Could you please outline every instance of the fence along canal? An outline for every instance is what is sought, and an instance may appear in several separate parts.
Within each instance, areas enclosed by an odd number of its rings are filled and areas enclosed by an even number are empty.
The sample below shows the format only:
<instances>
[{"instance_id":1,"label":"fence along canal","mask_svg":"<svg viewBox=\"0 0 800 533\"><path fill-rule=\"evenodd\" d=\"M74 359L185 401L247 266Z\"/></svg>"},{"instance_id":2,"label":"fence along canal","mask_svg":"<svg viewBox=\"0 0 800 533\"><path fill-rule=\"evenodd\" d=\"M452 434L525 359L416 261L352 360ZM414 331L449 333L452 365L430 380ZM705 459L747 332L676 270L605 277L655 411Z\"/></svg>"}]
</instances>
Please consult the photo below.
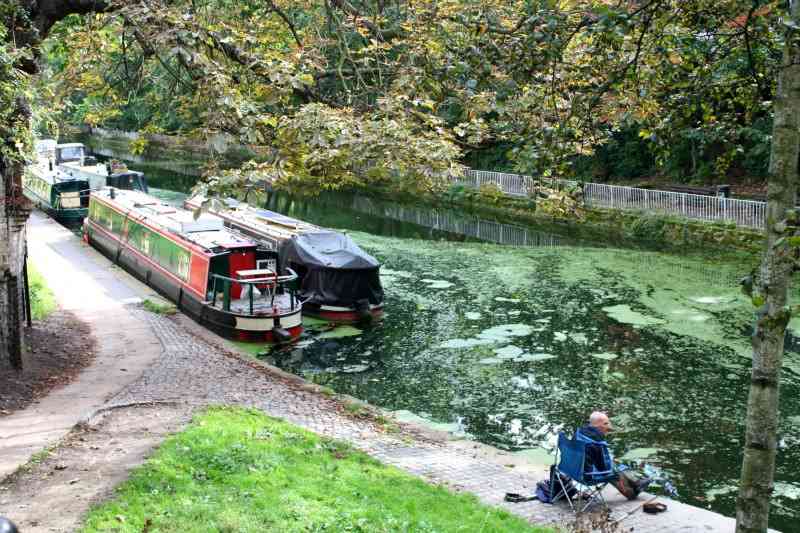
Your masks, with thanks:
<instances>
[{"instance_id":1,"label":"fence along canal","mask_svg":"<svg viewBox=\"0 0 800 533\"><path fill-rule=\"evenodd\" d=\"M634 210L678 216L712 222L728 222L743 227L764 229L766 206L765 202L665 191L592 183L582 183L584 205L588 207L596 207L626 210ZM455 182L467 186L478 188L484 185L495 185L508 196L524 197L541 186L560 188L581 186L581 182L544 178L515 174L482 171L467 169L464 174L464 178Z\"/></svg>"}]
</instances>

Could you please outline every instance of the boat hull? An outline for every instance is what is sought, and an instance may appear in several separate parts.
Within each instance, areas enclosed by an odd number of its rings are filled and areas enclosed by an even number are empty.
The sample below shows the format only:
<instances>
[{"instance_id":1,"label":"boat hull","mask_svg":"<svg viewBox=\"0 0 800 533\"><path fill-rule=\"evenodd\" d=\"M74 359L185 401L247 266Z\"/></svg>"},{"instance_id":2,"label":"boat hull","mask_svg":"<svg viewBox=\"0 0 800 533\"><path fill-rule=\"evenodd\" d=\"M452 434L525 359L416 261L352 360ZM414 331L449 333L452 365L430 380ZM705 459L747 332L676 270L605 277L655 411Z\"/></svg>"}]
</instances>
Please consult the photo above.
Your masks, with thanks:
<instances>
[{"instance_id":1,"label":"boat hull","mask_svg":"<svg viewBox=\"0 0 800 533\"><path fill-rule=\"evenodd\" d=\"M310 302L306 302L303 306L303 315L321 319L331 322L346 324L360 324L377 322L383 318L384 310L383 305L372 305L367 313L363 313L354 307L342 307L314 304Z\"/></svg>"},{"instance_id":2,"label":"boat hull","mask_svg":"<svg viewBox=\"0 0 800 533\"><path fill-rule=\"evenodd\" d=\"M43 200L33 193L24 189L25 196L37 207L49 216L65 226L79 226L88 214L88 209L84 208L61 209L53 207L50 203Z\"/></svg>"},{"instance_id":3,"label":"boat hull","mask_svg":"<svg viewBox=\"0 0 800 533\"><path fill-rule=\"evenodd\" d=\"M188 290L168 272L133 248L122 245L116 237L89 219L84 223L85 240L118 265L174 303L181 311L209 329L222 336L236 340L252 342L281 343L295 341L303 332L301 307L283 314L270 316L247 316L221 310L200 298L192 291Z\"/></svg>"}]
</instances>

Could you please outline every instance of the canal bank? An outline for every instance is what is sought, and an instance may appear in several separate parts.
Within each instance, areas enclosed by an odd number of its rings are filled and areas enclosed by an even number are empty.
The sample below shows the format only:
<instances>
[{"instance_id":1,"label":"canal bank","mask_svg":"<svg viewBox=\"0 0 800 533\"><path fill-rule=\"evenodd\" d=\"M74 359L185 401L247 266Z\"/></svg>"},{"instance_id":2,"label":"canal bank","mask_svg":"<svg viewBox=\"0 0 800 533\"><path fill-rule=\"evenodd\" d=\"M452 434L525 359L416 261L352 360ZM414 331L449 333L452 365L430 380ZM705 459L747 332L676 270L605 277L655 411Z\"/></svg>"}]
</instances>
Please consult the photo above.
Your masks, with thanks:
<instances>
[{"instance_id":1,"label":"canal bank","mask_svg":"<svg viewBox=\"0 0 800 533\"><path fill-rule=\"evenodd\" d=\"M528 462L519 457L466 440L452 441L434 433L399 424L397 430L387 431L384 422L372 416L358 416L359 410L349 410L341 400L315 391L313 386L298 386L297 379L286 380L263 364L242 359L231 353L227 342L201 329L194 323L147 312L137 307L127 307L125 316L112 310L119 299L146 296L147 291L81 243L75 235L45 219L34 216L29 237L41 247L34 258L59 270L52 285L59 301L90 322L98 338L120 338L120 330L137 323L137 337L126 338L124 346L117 346L115 359L126 368L138 357L144 337L150 341L149 350L159 346L158 354L144 369L135 371L134 379L121 383L112 378L111 368L105 368L106 387L112 381L122 388L110 397L104 396L103 408L166 402L197 406L219 403L255 407L320 434L344 440L384 462L456 490L473 492L485 503L504 506L511 511L536 523L561 523L570 515L564 508L532 502L509 504L502 501L505 492L531 493L536 481L545 477L546 464ZM733 520L711 512L674 501L664 500L669 508L667 512L654 516L635 511L622 524L640 531L732 531ZM44 412L39 405L19 414L28 416L37 412L44 424L74 414L72 404L61 397L60 401L45 399L53 407ZM610 492L608 498L617 517L637 506ZM31 503L5 500L12 489L5 486L2 507L11 511ZM35 524L26 524L26 531L37 531ZM90 501L82 501L75 509L88 507Z\"/></svg>"}]
</instances>

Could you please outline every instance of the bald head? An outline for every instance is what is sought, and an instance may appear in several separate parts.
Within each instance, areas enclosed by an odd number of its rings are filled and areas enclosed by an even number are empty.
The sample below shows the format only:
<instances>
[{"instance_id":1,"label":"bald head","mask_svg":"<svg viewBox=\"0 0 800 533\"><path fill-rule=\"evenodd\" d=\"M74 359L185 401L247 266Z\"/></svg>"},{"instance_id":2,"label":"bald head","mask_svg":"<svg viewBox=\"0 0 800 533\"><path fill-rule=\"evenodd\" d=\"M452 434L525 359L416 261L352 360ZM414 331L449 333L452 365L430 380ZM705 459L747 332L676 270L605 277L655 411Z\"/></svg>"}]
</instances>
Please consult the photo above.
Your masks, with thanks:
<instances>
[{"instance_id":1,"label":"bald head","mask_svg":"<svg viewBox=\"0 0 800 533\"><path fill-rule=\"evenodd\" d=\"M589 421L589 425L593 427L597 430L604 435L608 433L611 429L611 424L609 418L606 413L599 411L594 411L590 416Z\"/></svg>"}]
</instances>

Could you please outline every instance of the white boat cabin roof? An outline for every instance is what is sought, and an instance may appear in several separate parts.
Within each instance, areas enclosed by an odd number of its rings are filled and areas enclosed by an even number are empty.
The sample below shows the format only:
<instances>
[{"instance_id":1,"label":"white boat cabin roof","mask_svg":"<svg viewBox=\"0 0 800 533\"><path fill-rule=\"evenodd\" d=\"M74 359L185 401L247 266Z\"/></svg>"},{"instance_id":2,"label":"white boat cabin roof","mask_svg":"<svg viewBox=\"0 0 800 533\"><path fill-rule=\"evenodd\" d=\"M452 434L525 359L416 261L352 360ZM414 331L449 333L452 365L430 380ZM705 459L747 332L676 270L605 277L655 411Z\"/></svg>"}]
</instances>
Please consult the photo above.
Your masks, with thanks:
<instances>
[{"instance_id":1,"label":"white boat cabin roof","mask_svg":"<svg viewBox=\"0 0 800 533\"><path fill-rule=\"evenodd\" d=\"M93 191L92 195L98 196L122 209L137 215L138 219L160 227L170 232L178 234L186 240L211 251L221 248L228 249L250 247L256 247L256 242L226 228L223 221L220 217L203 212L196 220L192 211L173 206L145 193L138 191L114 189L107 187L97 191ZM112 189L114 197L110 197Z\"/></svg>"},{"instance_id":2,"label":"white boat cabin roof","mask_svg":"<svg viewBox=\"0 0 800 533\"><path fill-rule=\"evenodd\" d=\"M232 199L228 199L222 202L227 206L219 214L241 223L278 240L285 240L300 234L320 231L320 227L301 220L286 216L282 214L264 209L255 208L245 203ZM191 205L201 205L206 199L201 196L196 196L189 199Z\"/></svg>"}]
</instances>

